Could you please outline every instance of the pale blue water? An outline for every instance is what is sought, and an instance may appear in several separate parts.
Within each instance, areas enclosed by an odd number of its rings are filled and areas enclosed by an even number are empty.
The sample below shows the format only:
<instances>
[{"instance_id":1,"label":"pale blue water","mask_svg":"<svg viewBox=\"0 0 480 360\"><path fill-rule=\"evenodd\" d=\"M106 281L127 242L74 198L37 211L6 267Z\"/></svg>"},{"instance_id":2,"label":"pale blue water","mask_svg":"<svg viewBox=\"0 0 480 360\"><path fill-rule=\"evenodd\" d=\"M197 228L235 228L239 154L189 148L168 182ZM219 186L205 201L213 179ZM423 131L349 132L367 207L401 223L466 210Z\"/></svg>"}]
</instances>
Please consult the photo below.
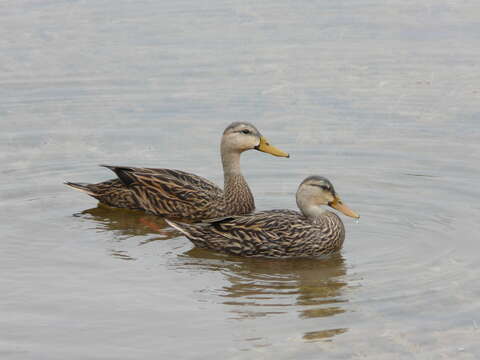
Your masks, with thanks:
<instances>
[{"instance_id":1,"label":"pale blue water","mask_svg":"<svg viewBox=\"0 0 480 360\"><path fill-rule=\"evenodd\" d=\"M4 1L0 6L0 158L2 165L0 181L0 255L0 353L2 359L157 359L161 358L264 359L355 359L359 358L472 359L480 357L479 246L480 77L479 4L474 1L282 1L55 1ZM134 212L97 208L94 200L62 185L63 180L96 182L112 176L98 163L179 168L203 175L220 184L222 179L218 150L219 135L231 121L252 121L274 145L293 155L287 160L252 151L243 155L242 166L260 209L295 208L294 193L301 179L314 172L328 177L348 205L363 216L358 224L345 217L347 236L342 253L328 260L242 260L193 249L189 241L166 228L157 234L144 221L163 226L160 220Z\"/></svg>"}]
</instances>

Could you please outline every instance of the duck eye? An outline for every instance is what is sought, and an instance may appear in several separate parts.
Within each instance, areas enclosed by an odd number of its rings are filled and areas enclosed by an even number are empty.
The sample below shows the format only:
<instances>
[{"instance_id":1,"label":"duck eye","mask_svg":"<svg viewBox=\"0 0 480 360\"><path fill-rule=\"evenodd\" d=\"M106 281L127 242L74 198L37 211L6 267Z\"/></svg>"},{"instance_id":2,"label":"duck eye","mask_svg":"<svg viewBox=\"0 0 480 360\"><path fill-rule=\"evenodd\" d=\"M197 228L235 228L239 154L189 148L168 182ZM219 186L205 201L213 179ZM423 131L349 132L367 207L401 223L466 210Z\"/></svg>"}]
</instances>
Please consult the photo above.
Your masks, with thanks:
<instances>
[{"instance_id":1,"label":"duck eye","mask_svg":"<svg viewBox=\"0 0 480 360\"><path fill-rule=\"evenodd\" d=\"M250 130L246 129L240 131L244 134L250 134L251 133Z\"/></svg>"},{"instance_id":2,"label":"duck eye","mask_svg":"<svg viewBox=\"0 0 480 360\"><path fill-rule=\"evenodd\" d=\"M312 185L322 189L323 190L330 191L330 189L327 185L323 185L322 183L322 185L318 184L312 184Z\"/></svg>"}]
</instances>

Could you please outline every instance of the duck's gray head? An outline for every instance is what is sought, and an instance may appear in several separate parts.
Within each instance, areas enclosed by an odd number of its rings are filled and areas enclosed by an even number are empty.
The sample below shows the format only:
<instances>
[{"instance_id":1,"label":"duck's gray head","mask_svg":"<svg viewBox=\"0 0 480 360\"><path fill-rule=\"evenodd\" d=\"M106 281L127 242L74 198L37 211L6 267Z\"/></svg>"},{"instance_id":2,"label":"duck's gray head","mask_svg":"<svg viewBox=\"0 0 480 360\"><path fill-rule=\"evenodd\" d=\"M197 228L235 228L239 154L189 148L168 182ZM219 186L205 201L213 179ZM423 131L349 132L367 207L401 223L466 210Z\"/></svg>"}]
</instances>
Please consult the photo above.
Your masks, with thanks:
<instances>
[{"instance_id":1,"label":"duck's gray head","mask_svg":"<svg viewBox=\"0 0 480 360\"><path fill-rule=\"evenodd\" d=\"M308 217L318 217L325 213L325 209L321 205L327 205L341 212L350 217L359 218L359 215L347 207L342 201L336 192L331 182L324 177L316 175L308 177L302 181L297 191L296 196L297 205L304 215Z\"/></svg>"},{"instance_id":2,"label":"duck's gray head","mask_svg":"<svg viewBox=\"0 0 480 360\"><path fill-rule=\"evenodd\" d=\"M240 153L244 151L253 149L281 157L289 157L289 154L269 144L268 140L264 137L261 134L255 126L247 122L233 122L224 130L222 138L222 152L238 152Z\"/></svg>"}]
</instances>

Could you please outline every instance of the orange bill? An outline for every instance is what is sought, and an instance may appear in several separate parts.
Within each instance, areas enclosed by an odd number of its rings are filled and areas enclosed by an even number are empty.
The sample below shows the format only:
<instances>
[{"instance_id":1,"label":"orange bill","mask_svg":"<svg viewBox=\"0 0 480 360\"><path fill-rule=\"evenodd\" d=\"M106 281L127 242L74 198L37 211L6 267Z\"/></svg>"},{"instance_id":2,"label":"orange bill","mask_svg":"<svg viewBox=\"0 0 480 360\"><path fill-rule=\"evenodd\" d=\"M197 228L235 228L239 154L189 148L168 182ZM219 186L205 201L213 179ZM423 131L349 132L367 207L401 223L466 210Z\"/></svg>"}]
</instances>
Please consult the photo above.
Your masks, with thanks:
<instances>
[{"instance_id":1,"label":"orange bill","mask_svg":"<svg viewBox=\"0 0 480 360\"><path fill-rule=\"evenodd\" d=\"M350 217L357 218L357 219L361 217L349 208L349 207L342 203L341 199L340 198L336 196L333 202L332 201L329 205L333 208L337 210Z\"/></svg>"},{"instance_id":2,"label":"orange bill","mask_svg":"<svg viewBox=\"0 0 480 360\"><path fill-rule=\"evenodd\" d=\"M289 154L269 144L268 140L265 137L261 136L259 145L255 147L255 149L263 152L271 154L275 156L284 157L289 157Z\"/></svg>"}]
</instances>

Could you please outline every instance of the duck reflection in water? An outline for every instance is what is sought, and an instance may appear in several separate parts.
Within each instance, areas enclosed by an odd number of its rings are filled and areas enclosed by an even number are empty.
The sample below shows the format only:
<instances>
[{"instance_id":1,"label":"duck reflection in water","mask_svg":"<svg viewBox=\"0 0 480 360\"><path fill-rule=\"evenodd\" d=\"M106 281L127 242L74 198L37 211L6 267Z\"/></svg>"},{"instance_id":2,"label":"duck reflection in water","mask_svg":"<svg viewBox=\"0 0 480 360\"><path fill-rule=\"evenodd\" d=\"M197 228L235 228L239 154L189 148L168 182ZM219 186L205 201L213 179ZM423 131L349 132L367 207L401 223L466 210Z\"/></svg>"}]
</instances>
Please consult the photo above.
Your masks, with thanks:
<instances>
[{"instance_id":1,"label":"duck reflection in water","mask_svg":"<svg viewBox=\"0 0 480 360\"><path fill-rule=\"evenodd\" d=\"M114 242L117 244L133 237L139 237L142 239L135 245L144 245L153 241L173 239L178 235L167 225L163 219L157 216L146 214L142 211L117 208L113 208L99 203L97 207L88 209L74 215L74 216L83 218L95 224L95 229L100 232L111 232L114 236ZM123 260L136 260L129 253L129 251L119 249L116 244L113 248L109 250L111 255L116 258Z\"/></svg>"},{"instance_id":2,"label":"duck reflection in water","mask_svg":"<svg viewBox=\"0 0 480 360\"><path fill-rule=\"evenodd\" d=\"M154 215L145 214L145 212L141 211L132 210L110 207L99 203L97 207L88 209L73 215L78 217L82 217L89 220L93 220L96 224L96 229L100 230L111 231L120 236L119 240L140 235L156 235L150 241L175 238L179 235L171 229L166 229L169 227L162 218Z\"/></svg>"},{"instance_id":3,"label":"duck reflection in water","mask_svg":"<svg viewBox=\"0 0 480 360\"><path fill-rule=\"evenodd\" d=\"M222 303L231 307L230 313L234 314L233 318L238 320L279 315L288 313L297 312L300 318L305 320L319 318L331 317L346 312L344 305L348 300L344 291L347 284L345 260L340 253L323 258L282 259L252 258L233 257L208 251L203 249L194 248L180 256L182 266L197 267L214 271L220 271L225 277L229 284L218 289L214 292L222 298ZM331 328L305 332L302 337L308 341L326 340L338 334L346 332L346 328Z\"/></svg>"},{"instance_id":4,"label":"duck reflection in water","mask_svg":"<svg viewBox=\"0 0 480 360\"><path fill-rule=\"evenodd\" d=\"M221 272L229 284L216 289L212 292L220 297L223 304L229 306L233 319L240 320L272 316L295 312L302 320L331 317L345 312L344 303L348 301L344 292L347 283L345 259L339 253L323 258L272 259L264 258L244 258L221 254L198 248L194 248L178 256L175 261L177 268L190 268ZM116 243L134 237L145 237L138 244L142 245L158 240L165 240L178 237L178 232L170 228L162 218L139 211L113 208L100 204L95 207L74 215L94 222L97 231L113 232ZM348 330L344 328L323 328L319 330L312 330L309 325L309 331L303 332L303 339L307 341L327 340ZM111 249L111 255L122 260L134 260L126 250Z\"/></svg>"}]
</instances>

